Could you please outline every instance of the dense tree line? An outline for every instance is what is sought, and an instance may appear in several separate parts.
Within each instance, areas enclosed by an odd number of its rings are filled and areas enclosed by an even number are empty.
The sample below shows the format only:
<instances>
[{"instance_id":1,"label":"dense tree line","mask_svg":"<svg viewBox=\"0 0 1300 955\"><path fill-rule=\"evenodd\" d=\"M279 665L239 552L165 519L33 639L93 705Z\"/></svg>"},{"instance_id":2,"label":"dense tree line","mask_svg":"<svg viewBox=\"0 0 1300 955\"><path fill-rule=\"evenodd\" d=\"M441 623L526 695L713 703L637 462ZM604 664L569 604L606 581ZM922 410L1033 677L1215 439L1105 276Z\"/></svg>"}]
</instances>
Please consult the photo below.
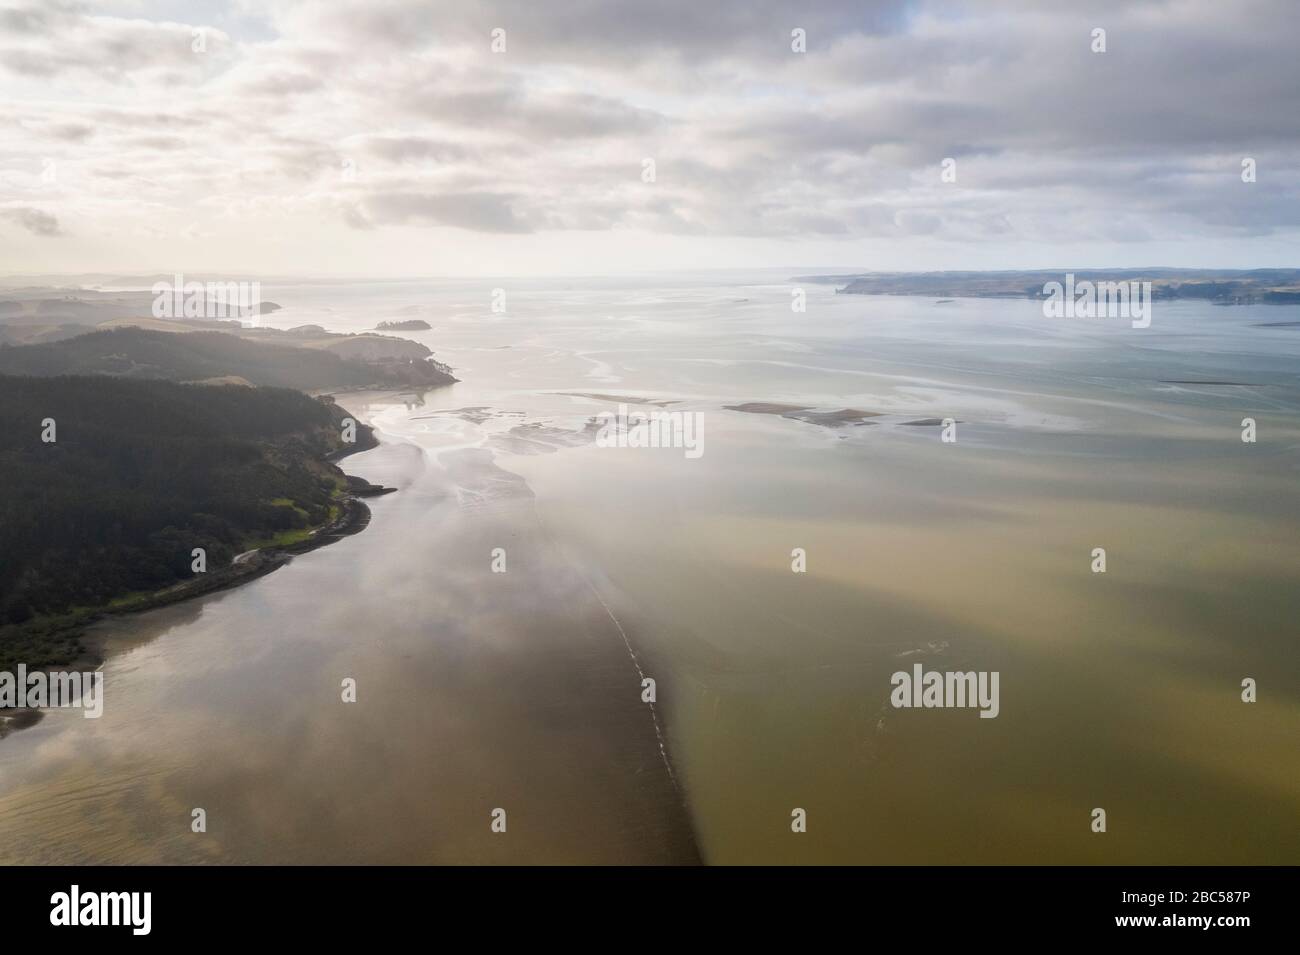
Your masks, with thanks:
<instances>
[{"instance_id":1,"label":"dense tree line","mask_svg":"<svg viewBox=\"0 0 1300 955\"><path fill-rule=\"evenodd\" d=\"M237 375L252 384L309 390L324 389L363 388L395 376L392 369L344 358L320 349L248 341L224 332L169 332L126 327L90 333L56 342L15 347L0 345L0 374L41 376L107 374L136 378L156 378L180 381L196 381ZM426 376L440 376L432 362Z\"/></svg>"},{"instance_id":2,"label":"dense tree line","mask_svg":"<svg viewBox=\"0 0 1300 955\"><path fill-rule=\"evenodd\" d=\"M223 566L250 540L325 521L342 473L321 458L341 445L341 408L287 389L196 385L106 377L0 378L0 624L22 624L40 617L103 604L127 593L157 589L190 577L193 547L205 548L209 568Z\"/></svg>"}]
</instances>

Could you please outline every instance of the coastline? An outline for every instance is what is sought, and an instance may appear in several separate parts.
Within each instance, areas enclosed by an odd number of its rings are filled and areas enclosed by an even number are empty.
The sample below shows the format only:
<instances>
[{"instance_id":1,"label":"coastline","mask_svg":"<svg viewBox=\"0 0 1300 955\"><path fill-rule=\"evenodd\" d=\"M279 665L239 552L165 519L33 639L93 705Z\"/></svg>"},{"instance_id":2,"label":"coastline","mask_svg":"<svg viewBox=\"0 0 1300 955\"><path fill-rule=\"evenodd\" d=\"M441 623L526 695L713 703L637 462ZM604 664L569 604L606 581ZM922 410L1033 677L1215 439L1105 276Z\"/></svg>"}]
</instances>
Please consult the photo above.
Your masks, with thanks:
<instances>
[{"instance_id":1,"label":"coastline","mask_svg":"<svg viewBox=\"0 0 1300 955\"><path fill-rule=\"evenodd\" d=\"M122 617L154 610L237 587L269 574L289 563L293 557L307 553L363 531L369 525L371 513L362 498L386 494L397 490L372 484L353 475L345 475L349 490L339 501L340 512L331 520L312 530L305 539L288 544L262 546L238 555L226 566L153 592L120 599L124 602L94 608L83 615L70 615L65 623L57 624L52 632L77 638L83 651L69 663L38 667L28 672L64 673L99 669L104 663L103 641L89 633L93 624L110 617ZM0 742L11 734L38 724L43 716L43 710L27 708L0 709ZM369 425L360 424L355 445L324 455L320 460L336 463L352 455L378 447L380 443Z\"/></svg>"}]
</instances>

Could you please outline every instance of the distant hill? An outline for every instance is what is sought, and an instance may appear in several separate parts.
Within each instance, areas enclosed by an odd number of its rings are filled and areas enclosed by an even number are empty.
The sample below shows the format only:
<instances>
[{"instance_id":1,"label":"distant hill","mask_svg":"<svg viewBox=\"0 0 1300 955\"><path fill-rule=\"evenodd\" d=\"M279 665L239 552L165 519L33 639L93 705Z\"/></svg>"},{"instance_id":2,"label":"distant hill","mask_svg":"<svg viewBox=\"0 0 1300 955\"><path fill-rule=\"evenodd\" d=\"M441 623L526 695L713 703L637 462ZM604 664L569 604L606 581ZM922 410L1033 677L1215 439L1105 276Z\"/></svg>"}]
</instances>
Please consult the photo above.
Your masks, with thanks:
<instances>
[{"instance_id":1,"label":"distant hill","mask_svg":"<svg viewBox=\"0 0 1300 955\"><path fill-rule=\"evenodd\" d=\"M20 345L45 343L62 340L86 333L86 326L73 323L23 323L21 324L0 324L0 345Z\"/></svg>"},{"instance_id":2,"label":"distant hill","mask_svg":"<svg viewBox=\"0 0 1300 955\"><path fill-rule=\"evenodd\" d=\"M93 326L108 319L150 314L152 298L143 292L105 292L87 289L60 287L0 287L0 324L59 324Z\"/></svg>"},{"instance_id":3,"label":"distant hill","mask_svg":"<svg viewBox=\"0 0 1300 955\"><path fill-rule=\"evenodd\" d=\"M0 287L0 323L62 323L92 326L117 318L136 318L153 315L155 295L149 288L118 288L111 291L60 284L56 286L40 285ZM243 317L247 319L279 311L283 306L273 302L260 301L256 309L247 306L230 313L225 304L214 296L212 302L198 298L194 307L204 315L227 315L231 318Z\"/></svg>"},{"instance_id":4,"label":"distant hill","mask_svg":"<svg viewBox=\"0 0 1300 955\"><path fill-rule=\"evenodd\" d=\"M1233 270L1148 268L1144 269L1071 269L1003 271L881 272L852 275L797 276L793 281L842 285L837 291L848 294L873 294L945 297L1018 298L1041 298L1046 282L1061 282L1067 272L1073 272L1076 281L1151 281L1153 298L1164 300L1186 298L1207 300L1220 304L1300 304L1300 269Z\"/></svg>"},{"instance_id":5,"label":"distant hill","mask_svg":"<svg viewBox=\"0 0 1300 955\"><path fill-rule=\"evenodd\" d=\"M0 347L0 374L37 376L106 374L132 378L195 381L234 377L259 385L312 390L338 390L377 387L431 387L456 381L445 366L425 359L388 358L358 337L340 337L340 343L352 349L356 357L344 357L328 347L292 347L288 344L263 344L263 340L273 338L302 342L302 336L259 329L257 341L225 332L194 331L181 334L127 326L85 334L50 343Z\"/></svg>"},{"instance_id":6,"label":"distant hill","mask_svg":"<svg viewBox=\"0 0 1300 955\"><path fill-rule=\"evenodd\" d=\"M155 297L148 286L107 290L31 285L0 287L0 346L47 344L109 329L135 327L150 331L181 333L220 332L252 342L330 352L341 358L371 366L367 377L353 369L341 379L321 383L313 376L308 388L361 387L417 389L449 384L456 380L449 367L435 360L430 347L407 338L370 332L347 334L330 332L318 325L304 324L285 330L264 326L260 316L282 310L279 304L261 301L256 315L248 308L241 317L155 317ZM415 324L395 323L394 330L413 328ZM137 285L137 280L125 279L118 284ZM291 384L286 378L266 383Z\"/></svg>"},{"instance_id":7,"label":"distant hill","mask_svg":"<svg viewBox=\"0 0 1300 955\"><path fill-rule=\"evenodd\" d=\"M384 321L379 323L376 327L376 331L400 331L423 330L430 330L432 326L427 322L421 319L409 319L411 320L391 321Z\"/></svg>"}]
</instances>

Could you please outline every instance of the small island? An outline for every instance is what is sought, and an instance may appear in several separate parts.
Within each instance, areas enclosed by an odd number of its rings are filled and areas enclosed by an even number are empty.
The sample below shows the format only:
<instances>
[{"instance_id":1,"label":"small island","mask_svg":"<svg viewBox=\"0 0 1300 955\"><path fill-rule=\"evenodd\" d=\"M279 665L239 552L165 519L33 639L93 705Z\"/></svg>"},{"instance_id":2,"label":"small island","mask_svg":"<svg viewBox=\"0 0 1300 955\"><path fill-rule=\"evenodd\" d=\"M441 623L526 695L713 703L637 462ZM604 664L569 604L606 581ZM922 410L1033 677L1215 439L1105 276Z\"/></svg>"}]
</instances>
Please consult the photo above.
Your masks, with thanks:
<instances>
[{"instance_id":1,"label":"small island","mask_svg":"<svg viewBox=\"0 0 1300 955\"><path fill-rule=\"evenodd\" d=\"M392 321L381 321L375 328L376 331L408 331L431 330L432 326L424 320L418 319L410 319L412 320Z\"/></svg>"}]
</instances>

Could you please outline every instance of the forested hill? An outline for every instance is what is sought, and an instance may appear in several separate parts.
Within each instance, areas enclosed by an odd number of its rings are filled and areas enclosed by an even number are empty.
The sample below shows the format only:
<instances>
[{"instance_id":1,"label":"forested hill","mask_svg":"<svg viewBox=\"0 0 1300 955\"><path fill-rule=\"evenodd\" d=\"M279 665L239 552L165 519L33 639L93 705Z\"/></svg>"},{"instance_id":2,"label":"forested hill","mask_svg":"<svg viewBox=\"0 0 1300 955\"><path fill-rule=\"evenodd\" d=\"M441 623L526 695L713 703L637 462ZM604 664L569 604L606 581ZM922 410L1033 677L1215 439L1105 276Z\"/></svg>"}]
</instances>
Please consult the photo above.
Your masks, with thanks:
<instances>
[{"instance_id":1,"label":"forested hill","mask_svg":"<svg viewBox=\"0 0 1300 955\"><path fill-rule=\"evenodd\" d=\"M41 376L101 374L191 382L222 378L238 378L252 384L311 390L435 386L456 381L442 365L426 360L363 361L345 358L326 350L250 341L224 332L174 332L125 327L82 335L52 343L0 347L0 374Z\"/></svg>"},{"instance_id":2,"label":"forested hill","mask_svg":"<svg viewBox=\"0 0 1300 955\"><path fill-rule=\"evenodd\" d=\"M1220 304L1294 304L1300 301L1300 268L1239 270L1154 268L1120 269L1065 268L1045 270L905 272L875 272L858 275L818 275L797 277L792 281L842 285L838 291L847 294L873 294L960 298L1044 298L1048 282L1064 282L1067 272L1078 282L1149 282L1154 300L1201 299Z\"/></svg>"},{"instance_id":3,"label":"forested hill","mask_svg":"<svg viewBox=\"0 0 1300 955\"><path fill-rule=\"evenodd\" d=\"M332 518L347 480L324 456L343 447L343 410L329 401L286 389L190 385L104 376L35 378L0 376L0 659L0 670L6 662L63 662L19 658L24 626L40 624L40 618L100 606L129 593L154 590L191 577L192 548L204 547L210 570L228 564L233 556L252 544L293 536Z\"/></svg>"}]
</instances>

